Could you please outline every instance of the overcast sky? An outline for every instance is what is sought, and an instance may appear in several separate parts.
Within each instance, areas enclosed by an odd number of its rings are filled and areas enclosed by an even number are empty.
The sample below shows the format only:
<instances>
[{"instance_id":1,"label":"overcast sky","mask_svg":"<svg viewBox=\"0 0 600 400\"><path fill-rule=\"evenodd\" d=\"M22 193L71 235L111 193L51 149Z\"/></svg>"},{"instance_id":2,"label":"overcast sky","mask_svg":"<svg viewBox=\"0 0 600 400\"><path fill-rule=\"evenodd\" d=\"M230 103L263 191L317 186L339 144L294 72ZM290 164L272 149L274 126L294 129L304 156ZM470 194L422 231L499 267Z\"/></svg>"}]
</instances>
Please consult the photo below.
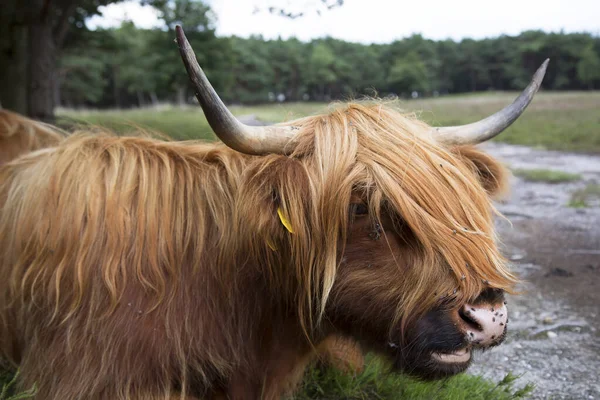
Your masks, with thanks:
<instances>
[{"instance_id":1,"label":"overcast sky","mask_svg":"<svg viewBox=\"0 0 600 400\"><path fill-rule=\"evenodd\" d=\"M348 41L367 43L386 43L417 33L432 39L452 39L493 37L503 34L517 34L525 30L540 29L545 31L588 32L600 36L600 0L410 0L345 0L344 6L327 11L320 7L317 0L209 0L216 17L217 34L222 36L235 35L246 37L257 33L267 38L296 37L304 41L319 37L330 36ZM130 19L139 27L160 26L155 10L150 7L142 7L134 0L103 7L103 17L93 17L88 26L118 26L123 20ZM307 11L305 16L294 20L272 15L265 10L271 5L284 6L294 11ZM324 10L319 17L316 9Z\"/></svg>"}]
</instances>

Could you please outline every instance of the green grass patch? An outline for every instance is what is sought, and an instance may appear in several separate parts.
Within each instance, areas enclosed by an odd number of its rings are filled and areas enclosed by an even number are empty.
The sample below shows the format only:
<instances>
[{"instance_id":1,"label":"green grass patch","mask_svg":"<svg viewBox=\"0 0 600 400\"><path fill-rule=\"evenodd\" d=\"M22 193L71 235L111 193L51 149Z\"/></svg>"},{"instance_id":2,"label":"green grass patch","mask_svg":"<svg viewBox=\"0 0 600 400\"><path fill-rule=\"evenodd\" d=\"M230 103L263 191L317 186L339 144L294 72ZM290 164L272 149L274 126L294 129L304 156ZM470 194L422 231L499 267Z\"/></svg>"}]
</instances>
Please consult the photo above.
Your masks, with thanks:
<instances>
[{"instance_id":1,"label":"green grass patch","mask_svg":"<svg viewBox=\"0 0 600 400\"><path fill-rule=\"evenodd\" d=\"M58 110L58 124L72 129L77 127L84 129L89 125L105 128L123 135L142 129L152 132L164 134L175 140L217 140L215 136L207 122L202 111L199 107L170 107L155 109L108 110L104 111L96 110L83 111L65 110ZM254 115L261 120L271 122L280 122L294 119L326 110L327 105L323 103L288 103L282 104L255 106L234 106L229 109L237 116Z\"/></svg>"},{"instance_id":2,"label":"green grass patch","mask_svg":"<svg viewBox=\"0 0 600 400\"><path fill-rule=\"evenodd\" d=\"M140 129L163 134L177 140L188 140L192 139L215 140L216 138L212 132L201 110L189 108L174 108L159 110L145 109L94 111L58 111L58 124L71 129L75 128L84 129L89 126L101 127L117 133L125 135Z\"/></svg>"},{"instance_id":3,"label":"green grass patch","mask_svg":"<svg viewBox=\"0 0 600 400\"><path fill-rule=\"evenodd\" d=\"M539 93L523 115L510 127L494 140L515 144L558 150L592 153L600 153L600 112L600 91L593 92L547 92ZM125 133L139 127L164 133L177 140L194 139L215 139L199 107L190 107L182 108L172 107L163 109L144 109L121 111L86 111L58 110L59 122L68 122L90 123L113 129L120 133ZM518 93L491 93L449 96L431 99L398 102L399 106L409 112L418 112L422 119L435 126L464 124L473 122L485 117L501 109L512 102ZM265 121L274 122L285 121L312 114L327 112L328 105L323 103L286 103L255 106L234 106L230 108L235 115L253 114Z\"/></svg>"},{"instance_id":4,"label":"green grass patch","mask_svg":"<svg viewBox=\"0 0 600 400\"><path fill-rule=\"evenodd\" d=\"M330 400L339 399L357 400L368 399L407 400L434 399L439 400L499 400L527 398L532 392L535 386L528 384L521 388L515 387L515 382L519 377L511 374L506 375L502 381L495 383L480 377L464 374L440 381L430 382L423 382L407 376L391 373L388 365L379 358L369 355L366 360L366 367L363 373L355 377L333 369L313 368L307 372L300 393L294 398L300 400L317 399Z\"/></svg>"},{"instance_id":5,"label":"green grass patch","mask_svg":"<svg viewBox=\"0 0 600 400\"><path fill-rule=\"evenodd\" d=\"M581 179L581 175L569 173L561 171L554 170L540 169L516 169L512 171L515 175L522 178L528 181L537 182L554 183L560 183L571 182L576 181Z\"/></svg>"},{"instance_id":6,"label":"green grass patch","mask_svg":"<svg viewBox=\"0 0 600 400\"><path fill-rule=\"evenodd\" d=\"M323 400L336 400L340 399L351 400L383 399L390 400L420 400L424 399L449 400L498 400L521 399L527 398L533 392L534 386L529 383L519 389L514 385L519 377L511 374L506 375L500 382L496 383L477 376L463 374L444 380L432 382L423 382L407 376L391 373L388 364L373 355L367 355L365 369L360 375L354 376L344 373L332 368L317 367L308 370L299 392L294 398L298 400L318 399ZM0 371L0 400L14 400L32 398L36 392L36 387L23 392L15 393L15 383L19 373Z\"/></svg>"},{"instance_id":7,"label":"green grass patch","mask_svg":"<svg viewBox=\"0 0 600 400\"><path fill-rule=\"evenodd\" d=\"M37 390L35 386L28 390L17 393L15 390L16 382L18 378L18 372L0 370L0 400L16 400L32 398L36 394Z\"/></svg>"},{"instance_id":8,"label":"green grass patch","mask_svg":"<svg viewBox=\"0 0 600 400\"><path fill-rule=\"evenodd\" d=\"M587 186L572 193L570 201L568 205L574 208L584 208L589 207L595 205L600 205L600 184L589 184Z\"/></svg>"}]
</instances>

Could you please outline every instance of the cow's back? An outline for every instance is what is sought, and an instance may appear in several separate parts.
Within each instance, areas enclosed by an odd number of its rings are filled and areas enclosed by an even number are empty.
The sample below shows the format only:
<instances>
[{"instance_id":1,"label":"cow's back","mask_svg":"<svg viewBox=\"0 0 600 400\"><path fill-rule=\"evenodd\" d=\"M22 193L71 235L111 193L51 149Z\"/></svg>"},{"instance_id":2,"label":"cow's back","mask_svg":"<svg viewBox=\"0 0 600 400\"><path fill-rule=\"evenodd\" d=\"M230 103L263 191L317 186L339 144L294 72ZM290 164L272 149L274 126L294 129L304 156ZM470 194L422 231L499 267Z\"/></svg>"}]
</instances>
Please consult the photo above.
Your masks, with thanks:
<instances>
[{"instance_id":1,"label":"cow's back","mask_svg":"<svg viewBox=\"0 0 600 400\"><path fill-rule=\"evenodd\" d=\"M50 393L50 398L70 399L69 393L87 393L86 398L120 398L113 388L132 388L140 382L154 382L147 388L155 393L167 393L174 384L173 376L186 376L190 363L201 373L195 379L210 381L220 368L226 369L235 355L226 353L231 346L222 335L210 331L220 325L209 318L226 313L217 310L216 284L202 275L204 267L214 261L214 254L202 250L214 247L218 236L214 221L231 217L231 199L243 167L242 158L210 145L187 145L140 138L120 138L108 135L73 135L55 147L31 153L0 167L0 305L0 356L20 364L23 387L36 383L41 393ZM203 343L205 354L189 354L195 343ZM217 342L203 342L203 336ZM63 382L49 379L58 375ZM68 393L60 392L61 388L70 388Z\"/></svg>"}]
</instances>

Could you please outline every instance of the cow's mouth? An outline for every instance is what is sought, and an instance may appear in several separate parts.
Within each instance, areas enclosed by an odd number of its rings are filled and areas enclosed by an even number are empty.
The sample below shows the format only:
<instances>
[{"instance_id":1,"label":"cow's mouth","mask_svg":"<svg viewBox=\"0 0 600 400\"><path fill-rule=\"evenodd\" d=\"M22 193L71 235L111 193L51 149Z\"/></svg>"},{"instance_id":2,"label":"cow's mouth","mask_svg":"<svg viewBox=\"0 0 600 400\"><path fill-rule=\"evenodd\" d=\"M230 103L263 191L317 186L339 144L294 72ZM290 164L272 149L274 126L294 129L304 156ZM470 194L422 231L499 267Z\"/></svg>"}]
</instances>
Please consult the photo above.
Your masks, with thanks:
<instances>
[{"instance_id":1,"label":"cow's mouth","mask_svg":"<svg viewBox=\"0 0 600 400\"><path fill-rule=\"evenodd\" d=\"M471 363L473 354L473 349L469 344L463 345L459 348L455 347L452 349L425 349L415 352L403 353L400 347L397 344L389 342L388 349L395 352L395 362L394 367L399 370L425 380L430 380L446 378L465 371Z\"/></svg>"},{"instance_id":2,"label":"cow's mouth","mask_svg":"<svg viewBox=\"0 0 600 400\"><path fill-rule=\"evenodd\" d=\"M471 357L471 351L469 347L466 347L461 349L447 353L443 352L434 352L430 355L432 359L439 363L448 364L453 364L466 363L470 361Z\"/></svg>"}]
</instances>

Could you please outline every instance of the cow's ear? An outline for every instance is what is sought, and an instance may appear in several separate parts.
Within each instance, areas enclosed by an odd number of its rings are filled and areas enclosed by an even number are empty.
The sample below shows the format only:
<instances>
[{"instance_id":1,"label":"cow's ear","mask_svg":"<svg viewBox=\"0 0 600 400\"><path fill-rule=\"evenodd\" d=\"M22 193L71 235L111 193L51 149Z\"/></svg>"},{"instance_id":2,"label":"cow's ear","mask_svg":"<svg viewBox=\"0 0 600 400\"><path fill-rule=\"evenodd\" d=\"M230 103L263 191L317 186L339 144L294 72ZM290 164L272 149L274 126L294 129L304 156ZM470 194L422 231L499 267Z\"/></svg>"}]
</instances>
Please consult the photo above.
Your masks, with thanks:
<instances>
[{"instance_id":1,"label":"cow's ear","mask_svg":"<svg viewBox=\"0 0 600 400\"><path fill-rule=\"evenodd\" d=\"M501 163L488 154L472 146L458 146L453 149L456 154L464 160L477 175L482 185L491 197L498 199L505 197L508 193L509 189L509 180L510 174L507 168Z\"/></svg>"}]
</instances>

